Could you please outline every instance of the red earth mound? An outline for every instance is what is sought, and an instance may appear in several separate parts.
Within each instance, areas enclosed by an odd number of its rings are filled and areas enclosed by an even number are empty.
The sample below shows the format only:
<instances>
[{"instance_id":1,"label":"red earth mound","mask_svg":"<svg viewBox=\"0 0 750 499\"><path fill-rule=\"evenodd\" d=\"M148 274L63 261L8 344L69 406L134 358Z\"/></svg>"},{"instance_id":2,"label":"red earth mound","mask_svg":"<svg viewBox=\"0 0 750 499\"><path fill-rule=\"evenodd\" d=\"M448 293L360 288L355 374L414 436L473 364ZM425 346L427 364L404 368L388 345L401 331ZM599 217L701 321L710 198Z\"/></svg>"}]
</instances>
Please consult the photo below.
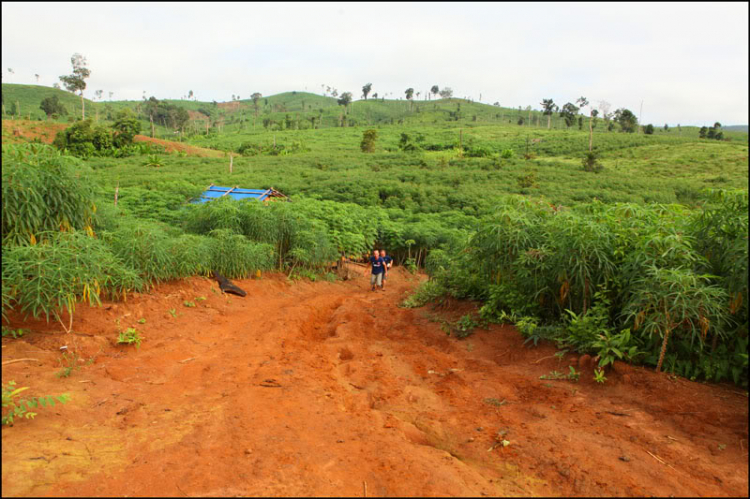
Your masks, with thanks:
<instances>
[{"instance_id":1,"label":"red earth mound","mask_svg":"<svg viewBox=\"0 0 750 499\"><path fill-rule=\"evenodd\" d=\"M540 376L579 364L569 356L557 359L553 345L525 348L520 334L509 326L494 326L460 341L444 333L439 319L454 320L475 307L463 302L444 310L398 308L398 304L421 280L398 268L390 275L387 291L370 292L368 279L356 268L356 278L346 281L289 283L283 275L236 281L248 293L246 298L219 294L216 282L201 278L164 284L149 292L97 308L78 307L73 333L65 335L56 324L11 317L11 325L32 330L20 339L3 338L2 361L31 359L3 365L3 383L14 380L31 395L70 393L67 405L38 409L38 417L2 429L2 495L7 496L227 496L534 495L557 496L747 496L748 486L748 395L733 387L693 383L638 367L617 365L603 385L594 382L591 365L580 366L580 382L540 380ZM132 326L145 337L140 348L116 344L117 334ZM69 377L59 377L62 345L81 359Z\"/></svg>"},{"instance_id":2,"label":"red earth mound","mask_svg":"<svg viewBox=\"0 0 750 499\"><path fill-rule=\"evenodd\" d=\"M189 155L193 156L210 157L224 157L224 152L203 148L182 143L153 138L142 135L136 135L134 138L134 142L146 142L163 146L167 152L184 152Z\"/></svg>"},{"instance_id":3,"label":"red earth mound","mask_svg":"<svg viewBox=\"0 0 750 499\"><path fill-rule=\"evenodd\" d=\"M47 144L51 144L58 132L67 128L70 124L40 121L18 120L6 120L2 120L3 134L3 141L7 140L11 143L30 142L37 140Z\"/></svg>"}]
</instances>

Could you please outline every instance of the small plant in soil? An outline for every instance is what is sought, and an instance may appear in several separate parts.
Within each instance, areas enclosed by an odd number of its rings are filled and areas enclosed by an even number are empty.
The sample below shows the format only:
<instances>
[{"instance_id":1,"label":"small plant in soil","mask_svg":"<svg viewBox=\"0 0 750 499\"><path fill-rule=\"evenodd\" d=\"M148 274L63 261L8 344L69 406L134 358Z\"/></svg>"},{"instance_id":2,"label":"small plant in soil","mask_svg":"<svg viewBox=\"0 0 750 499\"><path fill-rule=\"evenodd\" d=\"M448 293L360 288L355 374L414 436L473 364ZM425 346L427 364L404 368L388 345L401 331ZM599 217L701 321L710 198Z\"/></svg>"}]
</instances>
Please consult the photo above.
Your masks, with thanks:
<instances>
[{"instance_id":1,"label":"small plant in soil","mask_svg":"<svg viewBox=\"0 0 750 499\"><path fill-rule=\"evenodd\" d=\"M184 301L183 304L186 307L191 308L196 306L194 302L188 301Z\"/></svg>"},{"instance_id":2,"label":"small plant in soil","mask_svg":"<svg viewBox=\"0 0 750 499\"><path fill-rule=\"evenodd\" d=\"M602 383L602 384L606 382L607 378L605 377L603 369L600 366L594 373L594 380L598 383Z\"/></svg>"},{"instance_id":3,"label":"small plant in soil","mask_svg":"<svg viewBox=\"0 0 750 499\"><path fill-rule=\"evenodd\" d=\"M464 315L456 322L454 327L456 332L456 337L460 338L464 338L469 336L474 333L474 329L482 325L476 321L470 313Z\"/></svg>"},{"instance_id":4,"label":"small plant in soil","mask_svg":"<svg viewBox=\"0 0 750 499\"><path fill-rule=\"evenodd\" d=\"M66 394L55 396L34 397L26 399L18 399L20 393L30 388L28 387L15 388L15 381L10 381L2 386L2 408L4 412L2 416L2 425L6 425L13 426L14 419L19 418L33 419L37 414L31 411L32 408L49 406L55 406L55 400L63 404L70 400L70 396Z\"/></svg>"},{"instance_id":5,"label":"small plant in soil","mask_svg":"<svg viewBox=\"0 0 750 499\"><path fill-rule=\"evenodd\" d=\"M569 373L565 374L555 371L553 371L547 375L543 375L538 379L547 380L565 380L578 381L580 376L580 372L577 372L573 366L569 366Z\"/></svg>"},{"instance_id":6,"label":"small plant in soil","mask_svg":"<svg viewBox=\"0 0 750 499\"><path fill-rule=\"evenodd\" d=\"M11 337L15 339L19 338L28 333L29 331L21 328L15 329L10 328L2 327L2 337Z\"/></svg>"},{"instance_id":7,"label":"small plant in soil","mask_svg":"<svg viewBox=\"0 0 750 499\"><path fill-rule=\"evenodd\" d=\"M59 378L66 378L70 376L75 370L79 369L78 362L78 355L75 353L62 353L62 359L58 359L62 369L55 374Z\"/></svg>"},{"instance_id":8,"label":"small plant in soil","mask_svg":"<svg viewBox=\"0 0 750 499\"><path fill-rule=\"evenodd\" d=\"M120 344L135 344L137 349L139 348L142 340L144 339L136 329L132 328L128 328L127 331L121 332L120 331L117 343Z\"/></svg>"},{"instance_id":9,"label":"small plant in soil","mask_svg":"<svg viewBox=\"0 0 750 499\"><path fill-rule=\"evenodd\" d=\"M160 167L164 165L163 161L156 155L149 155L147 160L143 163L143 166L154 167Z\"/></svg>"},{"instance_id":10,"label":"small plant in soil","mask_svg":"<svg viewBox=\"0 0 750 499\"><path fill-rule=\"evenodd\" d=\"M173 308L168 311L173 318L176 318L177 316L176 309Z\"/></svg>"}]
</instances>

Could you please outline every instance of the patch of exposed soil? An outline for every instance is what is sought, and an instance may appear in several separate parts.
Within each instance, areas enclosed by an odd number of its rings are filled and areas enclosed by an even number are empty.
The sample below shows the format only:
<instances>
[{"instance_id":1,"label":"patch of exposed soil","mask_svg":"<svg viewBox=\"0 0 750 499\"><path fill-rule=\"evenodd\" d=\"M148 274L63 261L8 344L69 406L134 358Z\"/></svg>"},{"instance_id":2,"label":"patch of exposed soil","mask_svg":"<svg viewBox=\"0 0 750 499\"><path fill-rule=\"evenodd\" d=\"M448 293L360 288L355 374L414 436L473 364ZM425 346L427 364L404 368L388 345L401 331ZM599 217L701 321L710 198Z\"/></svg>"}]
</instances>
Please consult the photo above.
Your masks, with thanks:
<instances>
[{"instance_id":1,"label":"patch of exposed soil","mask_svg":"<svg viewBox=\"0 0 750 499\"><path fill-rule=\"evenodd\" d=\"M188 110L189 118L191 120L204 120L208 119L208 116L203 113L198 111Z\"/></svg>"},{"instance_id":2,"label":"patch of exposed soil","mask_svg":"<svg viewBox=\"0 0 750 499\"><path fill-rule=\"evenodd\" d=\"M47 144L51 144L58 132L67 128L70 124L62 123L21 120L3 120L3 140L12 143L18 143L39 141ZM190 145L178 142L153 138L142 135L135 135L134 142L148 142L163 146L167 152L180 151L192 156L211 157L224 157L224 152Z\"/></svg>"},{"instance_id":3,"label":"patch of exposed soil","mask_svg":"<svg viewBox=\"0 0 750 499\"><path fill-rule=\"evenodd\" d=\"M67 128L70 124L52 122L21 120L10 120L6 119L2 120L3 134L3 140L12 143L30 142L39 141L43 143L51 144L58 132Z\"/></svg>"},{"instance_id":4,"label":"patch of exposed soil","mask_svg":"<svg viewBox=\"0 0 750 499\"><path fill-rule=\"evenodd\" d=\"M221 109L227 110L232 112L237 111L242 107L246 107L239 101L231 101L229 102L225 102L217 103L218 108Z\"/></svg>"},{"instance_id":5,"label":"patch of exposed soil","mask_svg":"<svg viewBox=\"0 0 750 499\"><path fill-rule=\"evenodd\" d=\"M528 349L514 328L495 326L459 341L444 334L436 317L456 319L474 306L463 302L445 310L398 308L398 304L419 279L398 268L390 276L386 292L372 292L359 267L355 278L346 282L289 283L280 275L235 282L249 293L245 298L219 294L217 283L201 278L161 285L152 292L98 308L79 307L73 324L77 334L64 335L57 325L11 317L12 325L33 330L21 339L3 339L2 360L37 358L4 366L1 378L29 387L29 395L71 393L69 404L37 410L38 416L2 430L2 494L13 496L212 496L221 495L308 496L501 495L591 496L747 496L748 487L748 408L746 395L733 387L693 383L623 364L607 374L607 384L594 383L592 368L583 361L581 381L544 381L538 376L578 364L570 355L558 361L550 344ZM57 378L62 344L84 360L69 378ZM140 348L115 345L118 331L135 326L146 337Z\"/></svg>"},{"instance_id":6,"label":"patch of exposed soil","mask_svg":"<svg viewBox=\"0 0 750 499\"><path fill-rule=\"evenodd\" d=\"M220 151L190 145L183 143L153 138L142 135L136 135L134 138L134 142L146 142L160 145L164 147L166 151L171 153L175 151L184 152L189 155L193 156L210 157L224 157L224 153Z\"/></svg>"}]
</instances>

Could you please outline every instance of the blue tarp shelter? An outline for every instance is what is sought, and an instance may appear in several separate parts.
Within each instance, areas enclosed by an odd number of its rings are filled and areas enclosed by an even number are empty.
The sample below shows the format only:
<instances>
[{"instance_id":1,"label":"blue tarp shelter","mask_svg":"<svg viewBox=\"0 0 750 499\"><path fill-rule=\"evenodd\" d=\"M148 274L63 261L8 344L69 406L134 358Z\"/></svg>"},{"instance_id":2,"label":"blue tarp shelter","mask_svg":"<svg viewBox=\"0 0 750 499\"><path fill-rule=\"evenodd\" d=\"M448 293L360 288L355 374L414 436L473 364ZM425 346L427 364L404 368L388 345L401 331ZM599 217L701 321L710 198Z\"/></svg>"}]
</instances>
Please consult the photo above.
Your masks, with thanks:
<instances>
[{"instance_id":1,"label":"blue tarp shelter","mask_svg":"<svg viewBox=\"0 0 750 499\"><path fill-rule=\"evenodd\" d=\"M226 196L236 199L255 199L261 201L265 201L271 198L282 198L286 199L286 196L272 188L264 190L258 189L244 189L237 186L233 187L227 187L215 186L212 184L202 193L201 197L193 201L193 203L204 203L208 201Z\"/></svg>"}]
</instances>

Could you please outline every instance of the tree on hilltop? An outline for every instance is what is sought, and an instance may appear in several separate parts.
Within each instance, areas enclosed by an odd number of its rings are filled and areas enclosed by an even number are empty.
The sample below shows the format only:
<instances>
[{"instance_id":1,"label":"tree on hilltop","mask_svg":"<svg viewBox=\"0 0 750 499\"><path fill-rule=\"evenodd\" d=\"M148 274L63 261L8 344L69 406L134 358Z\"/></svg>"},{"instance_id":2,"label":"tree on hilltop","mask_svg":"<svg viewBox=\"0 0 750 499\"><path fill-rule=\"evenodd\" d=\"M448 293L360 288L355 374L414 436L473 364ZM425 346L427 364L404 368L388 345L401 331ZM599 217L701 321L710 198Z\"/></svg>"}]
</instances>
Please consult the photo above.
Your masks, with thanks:
<instances>
[{"instance_id":1,"label":"tree on hilltop","mask_svg":"<svg viewBox=\"0 0 750 499\"><path fill-rule=\"evenodd\" d=\"M80 54L76 53L71 57L71 63L73 67L72 75L64 75L59 77L60 81L62 81L68 91L75 93L77 90L80 94L82 106L82 119L85 119L85 105L83 93L86 87L85 79L90 77L91 72L86 66L87 62L85 57Z\"/></svg>"},{"instance_id":2,"label":"tree on hilltop","mask_svg":"<svg viewBox=\"0 0 750 499\"><path fill-rule=\"evenodd\" d=\"M338 105L343 106L344 106L344 111L348 113L347 109L349 105L352 101L352 93L350 92L344 92L341 96L337 101Z\"/></svg>"},{"instance_id":3,"label":"tree on hilltop","mask_svg":"<svg viewBox=\"0 0 750 499\"><path fill-rule=\"evenodd\" d=\"M369 92L370 93L372 85L372 83L368 83L362 87L362 91L364 99L367 100L368 96Z\"/></svg>"},{"instance_id":4,"label":"tree on hilltop","mask_svg":"<svg viewBox=\"0 0 750 499\"><path fill-rule=\"evenodd\" d=\"M439 91L439 95L444 99L448 99L453 97L453 90L449 87L444 87L443 89Z\"/></svg>"},{"instance_id":5,"label":"tree on hilltop","mask_svg":"<svg viewBox=\"0 0 750 499\"><path fill-rule=\"evenodd\" d=\"M593 133L595 113L598 114L598 111L596 111L586 98L582 96L577 100L577 104L582 108L588 106L590 111L589 122L589 152L592 152L593 148ZM579 119L579 124L582 125L582 121L583 120Z\"/></svg>"},{"instance_id":6,"label":"tree on hilltop","mask_svg":"<svg viewBox=\"0 0 750 499\"><path fill-rule=\"evenodd\" d=\"M579 111L579 108L572 103L568 102L563 107L560 111L560 115L564 120L568 129L575 121L577 112Z\"/></svg>"},{"instance_id":7,"label":"tree on hilltop","mask_svg":"<svg viewBox=\"0 0 750 499\"><path fill-rule=\"evenodd\" d=\"M541 104L543 108L543 115L546 115L548 118L548 130L551 126L551 117L554 113L558 111L558 107L553 101L553 99L543 99Z\"/></svg>"},{"instance_id":8,"label":"tree on hilltop","mask_svg":"<svg viewBox=\"0 0 750 499\"><path fill-rule=\"evenodd\" d=\"M624 132L633 133L637 130L638 124L638 120L636 116L629 110L625 108L620 108L615 111L614 116L614 121L618 123Z\"/></svg>"},{"instance_id":9,"label":"tree on hilltop","mask_svg":"<svg viewBox=\"0 0 750 499\"><path fill-rule=\"evenodd\" d=\"M414 89L410 87L411 88L406 89L405 92L406 98L410 103L410 109L412 105L412 101L414 94Z\"/></svg>"},{"instance_id":10,"label":"tree on hilltop","mask_svg":"<svg viewBox=\"0 0 750 499\"><path fill-rule=\"evenodd\" d=\"M66 115L67 111L61 102L60 103L57 95L53 95L42 100L40 105L40 109L44 111L48 119L54 114L62 115Z\"/></svg>"},{"instance_id":11,"label":"tree on hilltop","mask_svg":"<svg viewBox=\"0 0 750 499\"><path fill-rule=\"evenodd\" d=\"M433 85L430 91L433 96L437 96L440 90L438 86L439 85Z\"/></svg>"}]
</instances>

